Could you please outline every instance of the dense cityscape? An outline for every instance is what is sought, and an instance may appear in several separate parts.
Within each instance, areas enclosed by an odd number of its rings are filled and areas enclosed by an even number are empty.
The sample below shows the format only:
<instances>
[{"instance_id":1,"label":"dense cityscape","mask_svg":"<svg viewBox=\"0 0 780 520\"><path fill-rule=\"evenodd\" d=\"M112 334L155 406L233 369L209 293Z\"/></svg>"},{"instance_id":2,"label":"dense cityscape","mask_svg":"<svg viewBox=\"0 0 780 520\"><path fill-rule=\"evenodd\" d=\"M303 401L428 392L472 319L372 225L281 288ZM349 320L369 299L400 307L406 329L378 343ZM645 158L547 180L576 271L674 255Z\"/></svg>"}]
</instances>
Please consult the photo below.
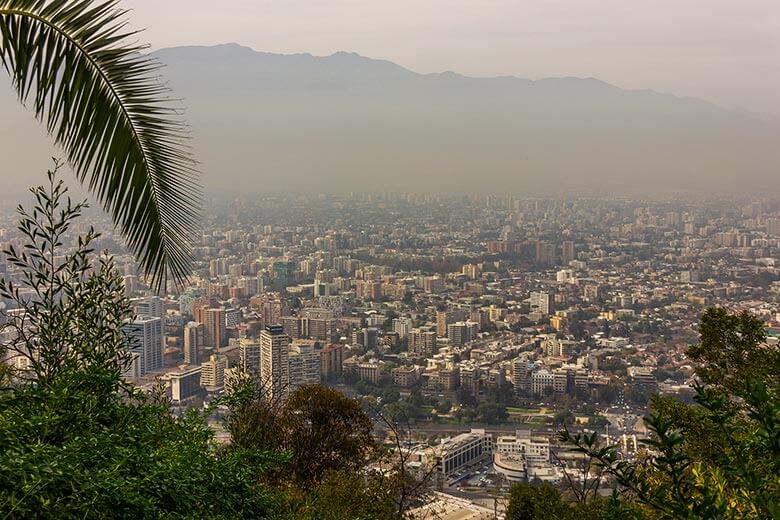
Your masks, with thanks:
<instances>
[{"instance_id":1,"label":"dense cityscape","mask_svg":"<svg viewBox=\"0 0 780 520\"><path fill-rule=\"evenodd\" d=\"M126 325L134 358L124 378L149 390L164 383L174 414L201 407L249 377L264 385L272 398L282 400L301 385L323 383L360 398L367 409L401 411L408 424L402 435L417 472L434 471L441 488L476 500L489 498L494 489L522 479L560 482L569 452L557 443L555 434L563 425L617 442L626 456L635 453L648 431L642 419L652 394L671 394L690 401L693 372L684 352L695 341L702 310L714 306L751 313L766 323L770 341L777 341L780 276L775 261L780 250L780 205L775 202L670 202L527 199L497 196L448 198L426 195L352 195L346 196L274 197L213 203L202 234L195 242L195 274L185 288L169 284L165 297L156 296L144 283L131 256L123 255L111 233L101 239L100 248L114 249L136 317ZM19 245L10 214L0 230L3 246ZM0 271L12 281L20 275L12 266L0 263ZM389 432L377 422L376 435L382 439Z\"/></svg>"},{"instance_id":2,"label":"dense cityscape","mask_svg":"<svg viewBox=\"0 0 780 520\"><path fill-rule=\"evenodd\" d=\"M0 515L1 519L367 520L780 520L780 138L779 3L762 1L692 3L427 1L233 2L126 0L0 0L0 108Z\"/></svg>"}]
</instances>

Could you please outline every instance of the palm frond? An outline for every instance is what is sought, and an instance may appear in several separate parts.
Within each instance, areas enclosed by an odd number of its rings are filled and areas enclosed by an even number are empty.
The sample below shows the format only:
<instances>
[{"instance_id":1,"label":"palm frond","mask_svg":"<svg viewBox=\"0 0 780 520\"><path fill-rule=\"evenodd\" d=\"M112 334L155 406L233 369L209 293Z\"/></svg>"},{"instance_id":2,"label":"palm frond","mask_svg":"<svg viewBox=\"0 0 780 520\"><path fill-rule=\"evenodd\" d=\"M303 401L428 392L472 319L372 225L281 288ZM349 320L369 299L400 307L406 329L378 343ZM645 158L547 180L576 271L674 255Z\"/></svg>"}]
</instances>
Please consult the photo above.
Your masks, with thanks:
<instances>
[{"instance_id":1,"label":"palm frond","mask_svg":"<svg viewBox=\"0 0 780 520\"><path fill-rule=\"evenodd\" d=\"M179 283L190 273L192 236L200 220L201 193L198 175L188 147L187 130L169 99L169 90L160 79L158 71L161 65L144 53L147 47L130 41L136 32L127 29L124 10L118 9L118 0L0 0L0 61L11 76L13 84L22 102L33 99L35 113L62 147L80 182L88 187L111 216L138 260L140 266L159 288L169 276Z\"/></svg>"}]
</instances>

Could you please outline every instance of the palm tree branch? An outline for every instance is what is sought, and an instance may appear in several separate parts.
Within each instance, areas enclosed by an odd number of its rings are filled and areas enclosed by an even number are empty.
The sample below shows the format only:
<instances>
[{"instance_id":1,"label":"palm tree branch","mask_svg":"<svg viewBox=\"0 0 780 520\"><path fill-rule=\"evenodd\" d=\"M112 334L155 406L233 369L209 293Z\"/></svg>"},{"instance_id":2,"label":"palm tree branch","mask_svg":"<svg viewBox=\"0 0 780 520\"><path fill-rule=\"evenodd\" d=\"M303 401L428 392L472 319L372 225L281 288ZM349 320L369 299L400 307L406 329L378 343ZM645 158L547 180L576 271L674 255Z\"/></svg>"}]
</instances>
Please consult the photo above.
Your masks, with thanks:
<instances>
[{"instance_id":1,"label":"palm tree branch","mask_svg":"<svg viewBox=\"0 0 780 520\"><path fill-rule=\"evenodd\" d=\"M21 101L26 101L35 82L35 110L38 117L46 121L48 129L64 147L80 181L87 183L120 228L141 266L159 286L169 273L179 283L187 277L190 264L190 239L199 219L200 191L195 168L186 145L185 126L175 117L179 112L165 106L167 89L154 74L161 66L141 53L146 47L121 43L138 32L125 32L124 11L116 8L117 0L109 0L92 7L89 0L56 0L47 3L40 0L0 0L0 59L11 74Z\"/></svg>"}]
</instances>

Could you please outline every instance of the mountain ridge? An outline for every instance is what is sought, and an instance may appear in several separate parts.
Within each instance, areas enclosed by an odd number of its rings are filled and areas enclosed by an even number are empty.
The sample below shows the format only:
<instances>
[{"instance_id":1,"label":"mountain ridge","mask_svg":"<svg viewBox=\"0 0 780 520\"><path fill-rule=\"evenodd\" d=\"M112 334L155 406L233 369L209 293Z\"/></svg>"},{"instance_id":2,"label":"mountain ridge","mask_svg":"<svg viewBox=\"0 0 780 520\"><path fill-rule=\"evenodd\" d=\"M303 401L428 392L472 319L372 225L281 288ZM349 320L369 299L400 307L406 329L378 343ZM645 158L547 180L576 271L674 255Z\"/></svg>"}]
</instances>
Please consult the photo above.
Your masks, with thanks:
<instances>
[{"instance_id":1,"label":"mountain ridge","mask_svg":"<svg viewBox=\"0 0 780 520\"><path fill-rule=\"evenodd\" d=\"M434 192L446 194L487 193L596 197L651 194L660 192L765 193L780 190L780 126L776 121L714 105L707 101L661 93L648 89L630 90L593 78L569 77L529 79L507 76L476 78L452 72L418 73L386 60L378 60L343 50L327 56L263 53L235 44L211 46L184 46L157 50L153 53L165 66L162 73L182 106L193 137L192 147L201 165L206 192L308 192L373 191ZM45 131L9 94L7 102L0 96L7 125L0 124L0 153L10 157L9 167L43 172L50 154L19 154L26 146L44 150ZM6 182L23 186L23 177L13 177Z\"/></svg>"},{"instance_id":2,"label":"mountain ridge","mask_svg":"<svg viewBox=\"0 0 780 520\"><path fill-rule=\"evenodd\" d=\"M249 56L264 57L278 59L293 58L303 58L309 60L320 60L324 62L348 58L359 64L359 62L391 67L403 73L421 77L440 77L455 78L468 81L488 81L492 80L539 84L546 84L558 82L574 81L584 84L592 83L600 87L612 89L626 93L648 94L667 97L678 100L701 103L711 107L730 112L741 113L758 118L766 118L771 116L725 107L705 99L694 96L685 96L648 88L636 89L626 88L592 76L577 76L571 75L536 78L527 78L511 74L492 76L474 76L463 74L453 70L447 70L439 72L417 72L389 60L365 56L353 51L336 51L328 55L315 55L307 52L295 53L275 53L256 50L250 47L233 42L211 45L191 45L167 47L156 50L150 54L158 56L170 53L191 50L199 51L210 50L237 50Z\"/></svg>"}]
</instances>

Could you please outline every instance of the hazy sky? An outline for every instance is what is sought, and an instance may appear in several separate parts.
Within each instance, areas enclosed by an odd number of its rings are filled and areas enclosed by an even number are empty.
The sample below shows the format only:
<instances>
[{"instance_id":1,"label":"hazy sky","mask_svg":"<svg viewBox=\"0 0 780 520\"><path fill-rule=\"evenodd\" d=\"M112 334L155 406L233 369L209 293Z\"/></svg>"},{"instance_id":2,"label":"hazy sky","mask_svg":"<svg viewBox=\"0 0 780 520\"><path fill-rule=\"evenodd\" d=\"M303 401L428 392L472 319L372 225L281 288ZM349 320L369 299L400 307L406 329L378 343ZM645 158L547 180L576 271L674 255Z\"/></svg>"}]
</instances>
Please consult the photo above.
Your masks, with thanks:
<instances>
[{"instance_id":1,"label":"hazy sky","mask_svg":"<svg viewBox=\"0 0 780 520\"><path fill-rule=\"evenodd\" d=\"M566 76L594 77L627 89L646 89L706 99L723 106L771 115L763 125L753 118L716 110L691 117L690 107L699 105L641 93L610 92L601 98L588 98L587 82L564 82L574 90L532 94L521 89L493 100L485 83L505 85L509 82L467 82L475 87L467 92L448 83L418 83L391 91L386 84L363 84L339 91L312 80L278 92L254 77L268 64L245 71L218 50L193 52L196 61L174 60L168 73L177 95L185 99L196 154L207 190L302 189L324 190L405 188L472 190L471 180L479 173L482 190L540 193L545 189L594 190L601 194L653 189L695 189L703 185L713 192L779 189L780 146L780 0L247 0L123 0L132 28L147 28L140 38L155 48L235 42L259 51L326 55L343 50L392 61L419 73L453 71L472 76L512 75L532 79ZM11 98L8 77L0 80L0 197L40 181L52 155L62 156L30 113ZM312 60L270 60L287 64L272 74L282 75ZM207 73L223 65L229 66L225 75Z\"/></svg>"},{"instance_id":2,"label":"hazy sky","mask_svg":"<svg viewBox=\"0 0 780 520\"><path fill-rule=\"evenodd\" d=\"M514 75L529 78L572 75L596 77L625 88L644 88L704 98L728 107L780 114L780 0L299 0L231 0L217 3L205 0L126 0L123 5L132 8L131 25L148 29L143 37L156 48L179 45L237 42L261 51L285 53L306 52L323 56L343 49L371 57L388 59L418 72L454 71L475 76Z\"/></svg>"}]
</instances>

